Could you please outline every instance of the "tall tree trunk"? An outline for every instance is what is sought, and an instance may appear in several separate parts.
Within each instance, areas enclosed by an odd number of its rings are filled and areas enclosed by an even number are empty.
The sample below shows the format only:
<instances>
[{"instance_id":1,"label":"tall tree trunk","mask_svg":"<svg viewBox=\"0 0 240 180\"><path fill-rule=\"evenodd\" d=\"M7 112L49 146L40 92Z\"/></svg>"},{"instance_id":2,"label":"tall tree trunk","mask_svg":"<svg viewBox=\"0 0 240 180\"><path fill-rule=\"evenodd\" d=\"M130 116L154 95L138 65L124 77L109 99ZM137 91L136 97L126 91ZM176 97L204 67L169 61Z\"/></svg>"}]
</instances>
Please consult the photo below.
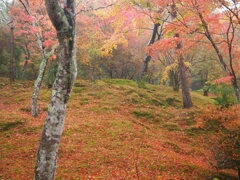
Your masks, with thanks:
<instances>
[{"instance_id":1,"label":"tall tree trunk","mask_svg":"<svg viewBox=\"0 0 240 180\"><path fill-rule=\"evenodd\" d=\"M148 66L151 59L151 56L146 54L144 58L144 59L141 72L141 79L145 76L148 70ZM156 23L158 24L154 24L151 38L148 44L147 43L147 47L151 46L155 42L157 35L160 24Z\"/></svg>"},{"instance_id":2,"label":"tall tree trunk","mask_svg":"<svg viewBox=\"0 0 240 180\"><path fill-rule=\"evenodd\" d=\"M186 69L186 67L184 63L184 58L182 54L180 52L179 55L178 63L179 71L179 75L181 83L182 92L183 106L185 108L189 108L193 106L193 105L189 88L187 80ZM176 6L174 3L171 7L171 19L172 21L177 18ZM177 45L176 50L180 50L182 47L182 45L180 41ZM179 34L177 33L176 32L175 37L179 37Z\"/></svg>"},{"instance_id":3,"label":"tall tree trunk","mask_svg":"<svg viewBox=\"0 0 240 180\"><path fill-rule=\"evenodd\" d=\"M42 134L40 145L38 150L36 166L35 171L35 180L52 180L55 176L57 155L60 139L63 131L65 115L66 111L67 103L69 99L71 90L76 77L77 72L76 68L75 45L75 0L66 0L64 4L64 10L61 6L58 0L45 0L46 5L48 14L57 32L60 45L60 50L58 72L53 86L52 93L51 101L48 109L48 113Z\"/></svg>"},{"instance_id":4,"label":"tall tree trunk","mask_svg":"<svg viewBox=\"0 0 240 180\"><path fill-rule=\"evenodd\" d=\"M14 55L15 42L14 31L14 27L12 23L10 27L11 35L10 51L10 56L9 71L9 76L10 82L14 82L16 77L15 61L14 58L15 60Z\"/></svg>"},{"instance_id":5,"label":"tall tree trunk","mask_svg":"<svg viewBox=\"0 0 240 180\"><path fill-rule=\"evenodd\" d=\"M182 55L180 55L179 62L179 71L181 84L182 90L183 107L185 108L189 108L192 107L193 104L192 103L191 97L188 84L187 80L186 71L187 69L184 63L184 59Z\"/></svg>"}]
</instances>

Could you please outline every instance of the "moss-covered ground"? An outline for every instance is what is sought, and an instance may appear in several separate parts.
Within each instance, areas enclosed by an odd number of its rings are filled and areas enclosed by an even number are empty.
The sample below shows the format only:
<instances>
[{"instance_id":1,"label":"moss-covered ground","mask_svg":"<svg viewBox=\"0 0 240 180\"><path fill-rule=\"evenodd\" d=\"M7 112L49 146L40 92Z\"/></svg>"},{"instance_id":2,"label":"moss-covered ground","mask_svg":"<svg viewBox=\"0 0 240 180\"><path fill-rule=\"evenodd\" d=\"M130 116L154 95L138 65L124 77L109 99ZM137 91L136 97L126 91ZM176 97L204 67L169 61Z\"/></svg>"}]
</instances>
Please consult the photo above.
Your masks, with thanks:
<instances>
[{"instance_id":1,"label":"moss-covered ground","mask_svg":"<svg viewBox=\"0 0 240 180\"><path fill-rule=\"evenodd\" d=\"M203 97L200 93L192 93L194 108L187 110L182 108L181 92L173 92L171 88L159 85L151 85L147 84L144 88L140 88L137 83L127 80L103 80L93 83L86 81L78 80L74 87L68 107L64 131L61 141L58 157L57 180L98 179L184 179L212 179L217 177L221 179L236 179L236 172L229 170L217 170L214 165L214 161L205 139L211 134L198 128L196 117L202 107L213 103L212 97ZM31 95L33 88L33 82L20 82L10 85L6 79L1 78L0 99L0 179L12 180L19 179L28 180L33 179L36 153L38 146L42 128L46 116L48 104L50 99L51 91L45 87L42 88L39 99L39 116L35 118L31 117L30 109Z\"/></svg>"}]
</instances>

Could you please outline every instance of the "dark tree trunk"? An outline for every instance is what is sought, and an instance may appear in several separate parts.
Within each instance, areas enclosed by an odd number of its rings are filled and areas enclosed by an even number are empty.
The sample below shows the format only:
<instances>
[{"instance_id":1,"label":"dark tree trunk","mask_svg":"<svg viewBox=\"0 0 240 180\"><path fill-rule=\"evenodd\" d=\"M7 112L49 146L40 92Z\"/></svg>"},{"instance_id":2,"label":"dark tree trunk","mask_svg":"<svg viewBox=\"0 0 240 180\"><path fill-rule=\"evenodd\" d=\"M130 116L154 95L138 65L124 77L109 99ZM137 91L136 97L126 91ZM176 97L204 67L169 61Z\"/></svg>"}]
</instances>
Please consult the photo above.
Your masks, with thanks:
<instances>
[{"instance_id":1,"label":"dark tree trunk","mask_svg":"<svg viewBox=\"0 0 240 180\"><path fill-rule=\"evenodd\" d=\"M25 79L25 74L27 67L28 63L28 59L29 61L31 56L30 54L27 43L25 41L25 47L23 48L25 55L25 60L22 70L22 78Z\"/></svg>"},{"instance_id":2,"label":"dark tree trunk","mask_svg":"<svg viewBox=\"0 0 240 180\"><path fill-rule=\"evenodd\" d=\"M109 71L110 77L112 80L113 78L113 74L112 70Z\"/></svg>"},{"instance_id":3,"label":"dark tree trunk","mask_svg":"<svg viewBox=\"0 0 240 180\"><path fill-rule=\"evenodd\" d=\"M179 74L181 85L182 91L183 107L185 108L189 108L193 106L193 105L189 88L188 84L187 79L186 71L187 69L184 63L184 58L182 54L180 53L179 52L178 66L179 70ZM172 21L177 17L176 6L174 3L171 7L171 17ZM180 41L177 45L176 50L180 50L182 47L182 45ZM179 37L179 34L175 34L175 37Z\"/></svg>"},{"instance_id":4,"label":"dark tree trunk","mask_svg":"<svg viewBox=\"0 0 240 180\"><path fill-rule=\"evenodd\" d=\"M172 86L173 90L174 91L178 92L180 87L180 83L179 72L175 70L171 70L169 73L170 81L170 85Z\"/></svg>"},{"instance_id":5,"label":"dark tree trunk","mask_svg":"<svg viewBox=\"0 0 240 180\"><path fill-rule=\"evenodd\" d=\"M37 155L37 159L35 171L35 180L53 180L55 176L57 155L61 136L63 131L65 116L67 105L70 95L71 90L76 77L77 70L76 69L75 46L75 0L66 0L64 6L63 10L58 0L45 0L46 5L48 14L54 26L57 31L58 39L60 44L59 51L59 64L56 79L53 86L52 93L51 101L49 105L48 112L41 139L40 144Z\"/></svg>"},{"instance_id":6,"label":"dark tree trunk","mask_svg":"<svg viewBox=\"0 0 240 180\"><path fill-rule=\"evenodd\" d=\"M240 167L238 167L238 180L240 180Z\"/></svg>"},{"instance_id":7,"label":"dark tree trunk","mask_svg":"<svg viewBox=\"0 0 240 180\"><path fill-rule=\"evenodd\" d=\"M149 63L151 59L151 56L146 54L144 58L144 59L141 72L141 78L142 78L147 74L148 68ZM148 44L147 43L147 47L151 46L155 42L157 35L160 24L154 24L154 25L151 38Z\"/></svg>"},{"instance_id":8,"label":"dark tree trunk","mask_svg":"<svg viewBox=\"0 0 240 180\"><path fill-rule=\"evenodd\" d=\"M240 102L240 91L237 81L238 80L234 77L232 80L232 85L234 89L235 95L238 102L239 104Z\"/></svg>"},{"instance_id":9,"label":"dark tree trunk","mask_svg":"<svg viewBox=\"0 0 240 180\"><path fill-rule=\"evenodd\" d=\"M22 69L22 78L25 79L25 75L28 63L28 61L25 61Z\"/></svg>"},{"instance_id":10,"label":"dark tree trunk","mask_svg":"<svg viewBox=\"0 0 240 180\"><path fill-rule=\"evenodd\" d=\"M11 23L10 32L11 30L11 37L10 52L10 56L9 71L9 76L10 82L14 82L16 77L15 61L14 54L15 42L14 31L14 27Z\"/></svg>"},{"instance_id":11,"label":"dark tree trunk","mask_svg":"<svg viewBox=\"0 0 240 180\"><path fill-rule=\"evenodd\" d=\"M184 108L188 108L192 107L193 104L192 103L191 97L188 84L187 80L186 71L186 67L184 63L184 59L183 59L182 55L180 55L179 62L179 71L181 83L182 91L183 106Z\"/></svg>"},{"instance_id":12,"label":"dark tree trunk","mask_svg":"<svg viewBox=\"0 0 240 180\"><path fill-rule=\"evenodd\" d=\"M32 80L36 79L37 74L36 73L35 74L36 70L34 63L31 63L31 67L30 65L33 75L34 76L30 79Z\"/></svg>"},{"instance_id":13,"label":"dark tree trunk","mask_svg":"<svg viewBox=\"0 0 240 180\"><path fill-rule=\"evenodd\" d=\"M149 63L151 59L151 56L149 55L145 55L145 57L143 63L141 74L141 78L144 78L142 77L146 76L148 69Z\"/></svg>"},{"instance_id":14,"label":"dark tree trunk","mask_svg":"<svg viewBox=\"0 0 240 180\"><path fill-rule=\"evenodd\" d=\"M209 90L204 90L204 91L203 95L206 96L210 95L209 94Z\"/></svg>"}]
</instances>

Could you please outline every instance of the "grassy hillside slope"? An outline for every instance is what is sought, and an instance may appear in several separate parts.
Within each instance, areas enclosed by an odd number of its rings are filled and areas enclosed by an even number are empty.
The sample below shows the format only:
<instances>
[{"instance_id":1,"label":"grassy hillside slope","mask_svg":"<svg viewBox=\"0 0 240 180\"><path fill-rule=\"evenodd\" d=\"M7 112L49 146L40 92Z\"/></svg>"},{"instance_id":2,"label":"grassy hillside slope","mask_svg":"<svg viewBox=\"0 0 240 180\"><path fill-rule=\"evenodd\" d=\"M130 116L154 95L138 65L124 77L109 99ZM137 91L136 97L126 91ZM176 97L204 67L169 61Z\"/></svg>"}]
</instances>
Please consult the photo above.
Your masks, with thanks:
<instances>
[{"instance_id":1,"label":"grassy hillside slope","mask_svg":"<svg viewBox=\"0 0 240 180\"><path fill-rule=\"evenodd\" d=\"M226 179L236 179L236 172L228 170L222 171L216 171L208 145L204 143L208 133L198 131L198 122L194 119L201 107L213 103L212 99L197 93L192 93L195 106L189 110L183 110L181 103L181 94L174 92L169 88L164 86L148 85L144 88L139 88L135 82L126 80L104 80L94 83L78 80L74 88L68 109L64 131L60 146L57 173L57 180L74 179L212 179L217 176ZM29 110L31 95L33 88L32 82L19 82L10 86L5 79L0 79L0 175L0 179L32 179L35 165L35 156L39 142L41 131L45 118L51 90L43 87L39 100L40 115L36 118L32 118Z\"/></svg>"}]
</instances>

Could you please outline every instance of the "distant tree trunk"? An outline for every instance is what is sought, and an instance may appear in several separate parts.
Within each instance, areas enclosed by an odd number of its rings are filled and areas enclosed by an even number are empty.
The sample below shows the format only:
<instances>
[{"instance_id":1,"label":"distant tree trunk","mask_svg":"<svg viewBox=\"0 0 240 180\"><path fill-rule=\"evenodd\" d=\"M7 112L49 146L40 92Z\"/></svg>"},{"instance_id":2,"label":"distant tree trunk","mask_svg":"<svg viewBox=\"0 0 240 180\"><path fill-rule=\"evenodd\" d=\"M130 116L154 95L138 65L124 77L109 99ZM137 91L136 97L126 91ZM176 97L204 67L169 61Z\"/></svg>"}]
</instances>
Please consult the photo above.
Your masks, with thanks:
<instances>
[{"instance_id":1,"label":"distant tree trunk","mask_svg":"<svg viewBox=\"0 0 240 180\"><path fill-rule=\"evenodd\" d=\"M232 85L234 89L235 95L238 102L239 104L240 102L240 90L238 85L237 80L238 79L234 78L232 80Z\"/></svg>"},{"instance_id":2,"label":"distant tree trunk","mask_svg":"<svg viewBox=\"0 0 240 180\"><path fill-rule=\"evenodd\" d=\"M29 61L25 61L22 69L22 78L25 79L25 73L27 68L28 62Z\"/></svg>"},{"instance_id":3,"label":"distant tree trunk","mask_svg":"<svg viewBox=\"0 0 240 180\"><path fill-rule=\"evenodd\" d=\"M36 166L35 171L35 180L52 180L55 176L57 155L60 139L63 131L65 115L67 106L67 103L69 99L71 90L75 80L77 73L76 67L75 46L75 0L66 0L64 3L64 10L61 6L58 0L45 0L46 5L48 14L57 32L59 43L60 44L59 51L59 64L56 79L53 86L52 93L51 101L48 109L48 113L42 134L40 145L38 150Z\"/></svg>"},{"instance_id":4,"label":"distant tree trunk","mask_svg":"<svg viewBox=\"0 0 240 180\"><path fill-rule=\"evenodd\" d=\"M112 80L113 78L113 71L111 70L109 71L110 77Z\"/></svg>"},{"instance_id":5,"label":"distant tree trunk","mask_svg":"<svg viewBox=\"0 0 240 180\"><path fill-rule=\"evenodd\" d=\"M27 68L28 62L28 60L30 60L31 55L29 51L27 43L25 41L25 47L23 48L25 55L25 60L22 70L22 76L23 80L25 77L25 73Z\"/></svg>"},{"instance_id":6,"label":"distant tree trunk","mask_svg":"<svg viewBox=\"0 0 240 180\"><path fill-rule=\"evenodd\" d=\"M201 70L200 75L201 81L201 85L203 88L205 84L208 80L208 70Z\"/></svg>"},{"instance_id":7,"label":"distant tree trunk","mask_svg":"<svg viewBox=\"0 0 240 180\"><path fill-rule=\"evenodd\" d=\"M30 66L33 73L33 78L32 76L31 80L35 80L37 76L37 74L33 72L37 72L36 71L34 63L31 63L31 66Z\"/></svg>"},{"instance_id":8,"label":"distant tree trunk","mask_svg":"<svg viewBox=\"0 0 240 180\"><path fill-rule=\"evenodd\" d=\"M206 85L206 84L208 80L208 70L203 70L200 72L201 82L201 86L203 89L203 96L208 96L209 91L210 87L206 87L210 85Z\"/></svg>"},{"instance_id":9,"label":"distant tree trunk","mask_svg":"<svg viewBox=\"0 0 240 180\"><path fill-rule=\"evenodd\" d=\"M141 72L141 78L142 78L147 74L148 68L149 63L151 59L151 56L146 54L144 58L143 64ZM147 47L151 46L155 42L157 35L160 24L156 23L158 24L154 24L151 38L148 44L147 43Z\"/></svg>"},{"instance_id":10,"label":"distant tree trunk","mask_svg":"<svg viewBox=\"0 0 240 180\"><path fill-rule=\"evenodd\" d=\"M173 90L174 91L178 92L180 87L180 85L179 72L174 70L172 70L169 72L170 84L172 86Z\"/></svg>"},{"instance_id":11,"label":"distant tree trunk","mask_svg":"<svg viewBox=\"0 0 240 180\"><path fill-rule=\"evenodd\" d=\"M209 89L208 89L204 90L204 91L203 95L206 96L210 95L209 94Z\"/></svg>"},{"instance_id":12,"label":"distant tree trunk","mask_svg":"<svg viewBox=\"0 0 240 180\"><path fill-rule=\"evenodd\" d=\"M12 23L10 27L11 35L10 51L10 56L9 71L9 76L10 82L14 82L16 77L15 61L14 54L15 42L14 31L14 27Z\"/></svg>"}]
</instances>

